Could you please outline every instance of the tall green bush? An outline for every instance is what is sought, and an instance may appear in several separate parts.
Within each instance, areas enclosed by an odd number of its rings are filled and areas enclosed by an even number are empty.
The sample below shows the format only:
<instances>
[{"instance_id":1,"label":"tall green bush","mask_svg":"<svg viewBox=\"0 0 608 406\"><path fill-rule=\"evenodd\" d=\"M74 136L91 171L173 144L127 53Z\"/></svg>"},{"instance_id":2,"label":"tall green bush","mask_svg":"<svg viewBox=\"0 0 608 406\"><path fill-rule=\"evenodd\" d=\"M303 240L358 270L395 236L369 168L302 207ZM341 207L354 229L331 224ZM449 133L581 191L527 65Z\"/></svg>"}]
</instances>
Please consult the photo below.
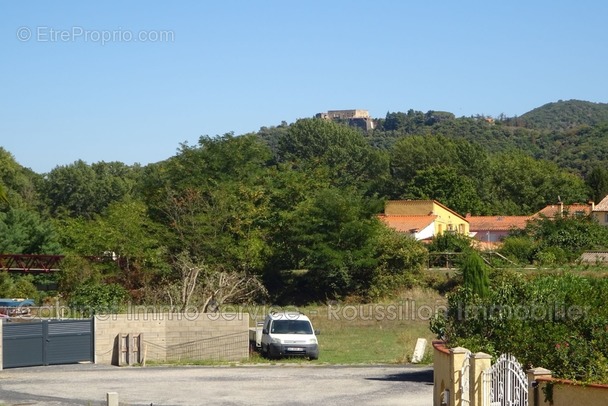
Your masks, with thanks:
<instances>
[{"instance_id":1,"label":"tall green bush","mask_svg":"<svg viewBox=\"0 0 608 406\"><path fill-rule=\"evenodd\" d=\"M461 261L460 270L463 276L464 287L470 289L472 293L482 297L488 296L489 292L489 285L490 283L488 274L489 270L480 255L475 250L470 250L465 253Z\"/></svg>"},{"instance_id":2,"label":"tall green bush","mask_svg":"<svg viewBox=\"0 0 608 406\"><path fill-rule=\"evenodd\" d=\"M542 367L551 369L556 377L591 382L608 382L608 308L605 304L605 298L608 293L608 279L587 278L570 274L536 276L529 280L518 274L506 272L496 272L492 278L487 297L480 297L464 286L457 289L448 296L448 308L445 314L432 321L431 328L438 336L446 340L450 346L464 346L473 351L482 351L497 356L502 353L512 353L527 367Z\"/></svg>"}]
</instances>

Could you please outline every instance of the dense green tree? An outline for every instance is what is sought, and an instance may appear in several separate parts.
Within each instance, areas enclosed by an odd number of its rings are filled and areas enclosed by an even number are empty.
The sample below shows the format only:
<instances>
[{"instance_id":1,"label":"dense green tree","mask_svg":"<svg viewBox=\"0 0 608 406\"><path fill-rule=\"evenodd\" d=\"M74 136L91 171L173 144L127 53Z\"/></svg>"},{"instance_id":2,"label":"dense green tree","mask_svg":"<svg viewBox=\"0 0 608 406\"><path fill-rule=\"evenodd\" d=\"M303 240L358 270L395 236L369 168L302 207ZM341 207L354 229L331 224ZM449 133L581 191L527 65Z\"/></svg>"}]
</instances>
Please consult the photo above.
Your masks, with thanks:
<instances>
[{"instance_id":1,"label":"dense green tree","mask_svg":"<svg viewBox=\"0 0 608 406\"><path fill-rule=\"evenodd\" d=\"M0 198L7 204L7 199L13 207L25 207L29 209L36 209L39 203L39 199L37 185L42 177L28 169L24 168L16 162L13 156L0 146L0 182L3 186L5 199Z\"/></svg>"},{"instance_id":2,"label":"dense green tree","mask_svg":"<svg viewBox=\"0 0 608 406\"><path fill-rule=\"evenodd\" d=\"M381 225L372 215L377 209L377 204L362 197L356 192L331 188L318 191L307 199L299 203L286 218L287 231L284 235L283 247L290 252L294 262L290 264L292 269L306 269L310 292L315 294L315 298L338 297L355 293L360 293L369 287L372 271L375 265L373 239Z\"/></svg>"},{"instance_id":3,"label":"dense green tree","mask_svg":"<svg viewBox=\"0 0 608 406\"><path fill-rule=\"evenodd\" d=\"M491 160L491 187L492 201L495 207L495 211L502 214L530 214L539 210L551 202L555 202L559 199L567 203L586 201L587 191L586 186L581 178L561 170L553 163L546 161L536 160L520 152L509 152L493 156Z\"/></svg>"},{"instance_id":4,"label":"dense green tree","mask_svg":"<svg viewBox=\"0 0 608 406\"><path fill-rule=\"evenodd\" d=\"M65 219L62 223L62 241L69 253L85 256L95 256L105 260L96 265L101 268L103 282L117 282L130 291L136 298L144 295L142 291L156 278L169 270L165 255L166 250L157 225L151 221L147 215L145 205L138 201L128 199L123 201L111 203L103 213L95 216L90 220L82 218L74 219Z\"/></svg>"},{"instance_id":5,"label":"dense green tree","mask_svg":"<svg viewBox=\"0 0 608 406\"><path fill-rule=\"evenodd\" d=\"M256 135L247 135L235 137L231 132L222 136L213 138L206 136L200 137L197 146L182 144L178 154L166 163L165 168L167 179L174 190L181 190L196 187L211 187L220 182L227 180L238 180L243 181L255 179L262 168L266 167L271 157L271 150Z\"/></svg>"},{"instance_id":6,"label":"dense green tree","mask_svg":"<svg viewBox=\"0 0 608 406\"><path fill-rule=\"evenodd\" d=\"M9 273L4 271L0 273L0 297L9 298L24 298L32 299L36 301L39 299L40 295L34 283L34 279L33 275L12 275Z\"/></svg>"},{"instance_id":7,"label":"dense green tree","mask_svg":"<svg viewBox=\"0 0 608 406\"><path fill-rule=\"evenodd\" d=\"M608 356L608 314L604 296L608 293L608 281L604 278L591 278L567 274L542 274L529 276L503 271L494 271L486 297L472 294L470 289L461 286L448 295L447 312L431 322L431 329L451 347L462 346L472 351L482 351L495 356L504 353L512 354L525 365L540 365L551 369L556 377L591 382L607 382L608 376L605 361Z\"/></svg>"},{"instance_id":8,"label":"dense green tree","mask_svg":"<svg viewBox=\"0 0 608 406\"><path fill-rule=\"evenodd\" d=\"M172 235L170 245L171 252L176 253L186 251L194 261L202 261L214 267L251 272L258 272L262 267L268 249L265 234L265 229L261 226L268 214L268 208L265 195L262 189L231 182L225 182L208 191L188 190L169 198L164 209L168 230Z\"/></svg>"},{"instance_id":9,"label":"dense green tree","mask_svg":"<svg viewBox=\"0 0 608 406\"><path fill-rule=\"evenodd\" d=\"M484 203L482 202L474 181L470 178L465 176L459 175L453 167L445 167L440 166L418 171L412 179L407 192L402 197L409 199L433 199L439 201L448 207L464 216L468 213L484 213Z\"/></svg>"},{"instance_id":10,"label":"dense green tree","mask_svg":"<svg viewBox=\"0 0 608 406\"><path fill-rule=\"evenodd\" d=\"M285 136L279 140L279 146L278 157L281 162L291 162L296 170L309 171L320 166L326 166L329 171L329 177L334 185L340 187L349 186L369 190L381 179L388 175L388 160L381 152L372 148L365 139L361 132L347 126L320 119L301 119L291 126Z\"/></svg>"},{"instance_id":11,"label":"dense green tree","mask_svg":"<svg viewBox=\"0 0 608 406\"><path fill-rule=\"evenodd\" d=\"M586 250L599 250L608 248L608 228L601 225L591 218L587 216L565 215L550 219L542 217L529 222L522 234L531 238L536 242L537 252L549 252L556 249L562 250L567 259L572 261L579 257L582 252Z\"/></svg>"},{"instance_id":12,"label":"dense green tree","mask_svg":"<svg viewBox=\"0 0 608 406\"><path fill-rule=\"evenodd\" d=\"M84 281L84 283L78 286L74 291L69 298L68 303L72 311L76 311L80 313L81 317L90 317L96 314L109 314L121 312L128 300L128 293L123 286L115 283L96 283L89 281Z\"/></svg>"},{"instance_id":13,"label":"dense green tree","mask_svg":"<svg viewBox=\"0 0 608 406\"><path fill-rule=\"evenodd\" d=\"M388 112L382 124L384 130L389 131L396 131L407 134L412 134L420 131L420 130L424 125L427 118L425 117L424 113L410 109L407 113L399 112Z\"/></svg>"},{"instance_id":14,"label":"dense green tree","mask_svg":"<svg viewBox=\"0 0 608 406\"><path fill-rule=\"evenodd\" d=\"M81 217L92 218L95 214L99 214L111 203L132 195L133 188L136 181L136 170L124 164L117 162L101 162L90 165L80 160L69 165L57 167L47 174L45 180L42 184L42 192L52 214L57 217Z\"/></svg>"},{"instance_id":15,"label":"dense green tree","mask_svg":"<svg viewBox=\"0 0 608 406\"><path fill-rule=\"evenodd\" d=\"M0 212L0 252L4 253L21 254L57 254L61 252L61 248L58 240L58 236L53 225L50 221L42 219L40 215L34 211L23 208L11 208L4 212Z\"/></svg>"},{"instance_id":16,"label":"dense green tree","mask_svg":"<svg viewBox=\"0 0 608 406\"><path fill-rule=\"evenodd\" d=\"M397 141L391 150L391 171L394 179L400 182L401 187L407 187L408 182L415 177L418 171L425 170L439 166L448 166L453 165L456 161L457 155L454 143L444 137L426 136L410 136L401 138Z\"/></svg>"},{"instance_id":17,"label":"dense green tree","mask_svg":"<svg viewBox=\"0 0 608 406\"><path fill-rule=\"evenodd\" d=\"M595 167L589 174L586 179L587 184L591 190L592 195L592 199L595 203L599 203L604 197L608 196L608 169L601 167Z\"/></svg>"},{"instance_id":18,"label":"dense green tree","mask_svg":"<svg viewBox=\"0 0 608 406\"><path fill-rule=\"evenodd\" d=\"M11 204L10 203L8 199L8 195L5 187L0 182L0 203L7 205Z\"/></svg>"},{"instance_id":19,"label":"dense green tree","mask_svg":"<svg viewBox=\"0 0 608 406\"><path fill-rule=\"evenodd\" d=\"M486 297L489 293L489 287L490 283L489 276L489 271L487 266L479 254L473 250L467 250L459 262L459 270L462 274L463 278L463 286L471 290L472 293L481 297Z\"/></svg>"},{"instance_id":20,"label":"dense green tree","mask_svg":"<svg viewBox=\"0 0 608 406\"><path fill-rule=\"evenodd\" d=\"M428 252L421 242L417 241L411 236L397 232L387 227L381 227L377 231L372 242L374 249L373 256L376 262L373 271L366 282L364 293L367 297L377 300L384 297L389 296L402 289L412 287L418 283L423 268L428 262Z\"/></svg>"}]
</instances>

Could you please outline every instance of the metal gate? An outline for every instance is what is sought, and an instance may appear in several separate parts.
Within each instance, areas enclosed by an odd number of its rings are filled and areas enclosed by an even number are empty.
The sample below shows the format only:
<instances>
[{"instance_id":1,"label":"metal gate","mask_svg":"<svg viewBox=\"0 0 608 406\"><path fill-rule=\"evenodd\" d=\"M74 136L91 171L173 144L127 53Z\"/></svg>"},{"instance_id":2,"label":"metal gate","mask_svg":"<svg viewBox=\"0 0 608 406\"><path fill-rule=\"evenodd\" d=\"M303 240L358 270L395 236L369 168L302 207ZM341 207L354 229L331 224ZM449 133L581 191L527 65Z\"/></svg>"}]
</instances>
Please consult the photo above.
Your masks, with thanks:
<instances>
[{"instance_id":1,"label":"metal gate","mask_svg":"<svg viewBox=\"0 0 608 406\"><path fill-rule=\"evenodd\" d=\"M483 402L485 406L528 406L528 383L526 374L521 365L516 358L509 354L502 354L497 361L487 370L483 372Z\"/></svg>"},{"instance_id":2,"label":"metal gate","mask_svg":"<svg viewBox=\"0 0 608 406\"><path fill-rule=\"evenodd\" d=\"M3 346L3 368L64 364L94 361L94 348L93 319L85 320L46 320L22 323L18 322L12 323L4 323L2 340Z\"/></svg>"}]
</instances>

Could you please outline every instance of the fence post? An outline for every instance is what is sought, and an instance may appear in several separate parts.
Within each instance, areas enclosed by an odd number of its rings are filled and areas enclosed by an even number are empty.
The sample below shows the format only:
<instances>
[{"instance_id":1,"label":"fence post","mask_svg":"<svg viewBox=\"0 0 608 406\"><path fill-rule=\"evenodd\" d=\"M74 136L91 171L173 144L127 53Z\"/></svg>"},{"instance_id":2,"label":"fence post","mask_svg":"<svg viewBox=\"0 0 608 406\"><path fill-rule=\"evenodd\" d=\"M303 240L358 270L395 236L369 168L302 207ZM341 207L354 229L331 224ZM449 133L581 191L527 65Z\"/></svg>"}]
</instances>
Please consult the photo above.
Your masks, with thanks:
<instances>
[{"instance_id":1,"label":"fence post","mask_svg":"<svg viewBox=\"0 0 608 406\"><path fill-rule=\"evenodd\" d=\"M449 389L450 393L449 406L457 406L461 404L462 393L460 388L462 377L461 375L461 370L463 363L469 352L466 348L460 347L456 347L451 349L450 350L450 378Z\"/></svg>"},{"instance_id":2,"label":"fence post","mask_svg":"<svg viewBox=\"0 0 608 406\"><path fill-rule=\"evenodd\" d=\"M3 370L3 325L4 321L0 320L0 370Z\"/></svg>"},{"instance_id":3,"label":"fence post","mask_svg":"<svg viewBox=\"0 0 608 406\"><path fill-rule=\"evenodd\" d=\"M491 356L488 354L480 352L471 355L471 363L469 371L470 375L469 382L470 393L469 397L470 401L470 406L484 406L483 395L483 387L484 383L483 376L483 372L490 368L491 364Z\"/></svg>"},{"instance_id":4,"label":"fence post","mask_svg":"<svg viewBox=\"0 0 608 406\"><path fill-rule=\"evenodd\" d=\"M528 386L528 396L529 402L532 402L532 406L537 406L541 405L539 397L539 390L537 382L536 383L537 378L552 378L552 371L547 369L538 367L539 368L535 368L527 370Z\"/></svg>"}]
</instances>

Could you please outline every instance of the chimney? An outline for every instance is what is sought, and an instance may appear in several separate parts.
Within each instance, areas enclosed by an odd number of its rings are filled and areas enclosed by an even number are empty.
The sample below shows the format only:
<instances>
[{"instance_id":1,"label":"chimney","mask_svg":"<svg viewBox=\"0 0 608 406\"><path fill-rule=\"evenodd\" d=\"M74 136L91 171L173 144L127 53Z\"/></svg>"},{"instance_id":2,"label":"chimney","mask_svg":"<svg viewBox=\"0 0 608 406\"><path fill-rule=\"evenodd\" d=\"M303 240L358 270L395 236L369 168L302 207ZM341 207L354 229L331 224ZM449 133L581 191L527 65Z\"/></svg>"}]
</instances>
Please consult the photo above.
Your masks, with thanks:
<instances>
[{"instance_id":1,"label":"chimney","mask_svg":"<svg viewBox=\"0 0 608 406\"><path fill-rule=\"evenodd\" d=\"M589 204L591 206L591 210L592 212L595 208L595 204L593 200L591 200L590 199Z\"/></svg>"}]
</instances>

